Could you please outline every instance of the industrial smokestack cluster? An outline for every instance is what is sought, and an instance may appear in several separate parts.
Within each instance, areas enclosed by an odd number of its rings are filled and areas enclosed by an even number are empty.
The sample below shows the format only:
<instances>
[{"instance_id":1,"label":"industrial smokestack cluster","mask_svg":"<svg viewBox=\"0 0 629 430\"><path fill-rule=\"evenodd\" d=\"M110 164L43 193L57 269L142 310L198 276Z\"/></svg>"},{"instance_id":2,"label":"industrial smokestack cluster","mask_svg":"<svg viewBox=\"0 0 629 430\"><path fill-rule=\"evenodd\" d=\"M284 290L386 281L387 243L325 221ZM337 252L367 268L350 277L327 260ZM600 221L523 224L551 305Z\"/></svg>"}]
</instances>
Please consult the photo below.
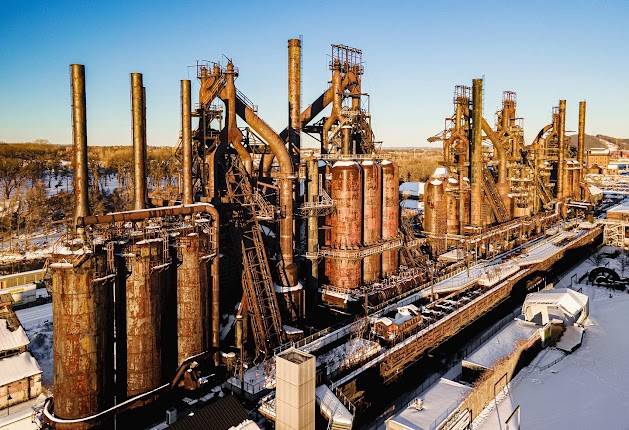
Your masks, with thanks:
<instances>
[{"instance_id":1,"label":"industrial smokestack cluster","mask_svg":"<svg viewBox=\"0 0 629 430\"><path fill-rule=\"evenodd\" d=\"M147 208L146 167L147 163L145 91L140 73L131 73L131 94L134 166L133 211L91 216L88 198L88 156L84 65L70 65L71 74L74 182L76 199L74 224L77 236L56 247L51 258L54 329L54 413L48 412L48 417L57 428L81 429L109 425L118 405L136 407L150 401L178 375L178 370L190 365L192 359L219 349L218 212L210 203L194 204L190 185L181 206ZM184 183L192 184L189 80L182 84L182 128L184 151L188 160L184 165ZM160 230L150 225L159 221Z\"/></svg>"}]
</instances>

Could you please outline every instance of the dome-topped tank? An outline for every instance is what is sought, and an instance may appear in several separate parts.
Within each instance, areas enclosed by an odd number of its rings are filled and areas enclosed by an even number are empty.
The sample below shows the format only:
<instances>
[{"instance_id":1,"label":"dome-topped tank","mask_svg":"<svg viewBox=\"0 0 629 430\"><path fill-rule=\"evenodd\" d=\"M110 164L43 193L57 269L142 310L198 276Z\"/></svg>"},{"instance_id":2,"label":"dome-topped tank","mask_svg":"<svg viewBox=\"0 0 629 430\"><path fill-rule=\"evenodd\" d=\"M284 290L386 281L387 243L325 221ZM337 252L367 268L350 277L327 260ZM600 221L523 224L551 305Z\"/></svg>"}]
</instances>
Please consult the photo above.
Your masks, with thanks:
<instances>
[{"instance_id":1,"label":"dome-topped tank","mask_svg":"<svg viewBox=\"0 0 629 430\"><path fill-rule=\"evenodd\" d=\"M370 160L362 162L363 176L363 244L366 246L374 245L380 241L382 236L382 182L381 166L374 161ZM364 258L363 263L363 282L367 283L377 280L381 274L381 254L374 254Z\"/></svg>"},{"instance_id":2,"label":"dome-topped tank","mask_svg":"<svg viewBox=\"0 0 629 430\"><path fill-rule=\"evenodd\" d=\"M392 161L384 160L382 164L382 239L386 241L394 238L398 236L399 222L399 187L398 168ZM398 268L398 249L391 249L382 252L382 272L385 276L394 273Z\"/></svg>"}]
</instances>

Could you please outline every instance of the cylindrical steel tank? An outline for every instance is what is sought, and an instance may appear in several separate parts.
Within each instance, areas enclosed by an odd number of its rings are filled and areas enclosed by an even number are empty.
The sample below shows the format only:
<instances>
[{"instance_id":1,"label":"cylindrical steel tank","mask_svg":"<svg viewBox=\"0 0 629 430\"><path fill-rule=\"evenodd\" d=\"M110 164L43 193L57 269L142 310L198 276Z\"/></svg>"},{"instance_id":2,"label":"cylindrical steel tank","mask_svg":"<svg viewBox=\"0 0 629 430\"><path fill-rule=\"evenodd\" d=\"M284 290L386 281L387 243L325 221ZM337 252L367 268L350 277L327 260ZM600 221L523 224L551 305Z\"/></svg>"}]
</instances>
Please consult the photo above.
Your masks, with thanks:
<instances>
[{"instance_id":1,"label":"cylindrical steel tank","mask_svg":"<svg viewBox=\"0 0 629 430\"><path fill-rule=\"evenodd\" d=\"M101 271L106 263L106 253L97 251L95 255L86 256L86 260L75 266L67 262L68 254L51 257L53 311L54 326L53 330L54 394L54 416L65 419L75 419L89 416L104 410L113 405L113 321L110 317L113 304L113 279L104 277ZM57 428L72 429L86 429L102 423L93 422L89 424L64 424Z\"/></svg>"},{"instance_id":2,"label":"cylindrical steel tank","mask_svg":"<svg viewBox=\"0 0 629 430\"><path fill-rule=\"evenodd\" d=\"M207 319L208 311L208 290L207 286L208 276L208 259L203 257L210 254L208 236L201 232L189 232L191 233L177 237L177 244L180 254L181 260L177 270L177 349L178 365L181 365L186 358L200 353L206 350L207 343L208 323Z\"/></svg>"},{"instance_id":3,"label":"cylindrical steel tank","mask_svg":"<svg viewBox=\"0 0 629 430\"><path fill-rule=\"evenodd\" d=\"M331 216L330 244L333 249L357 249L361 246L363 213L362 198L362 190L361 169L357 163L348 161L339 161L332 166L331 197L335 202L335 211ZM361 259L349 259L327 258L326 263L326 273L331 284L340 288L357 288L361 282Z\"/></svg>"},{"instance_id":4,"label":"cylindrical steel tank","mask_svg":"<svg viewBox=\"0 0 629 430\"><path fill-rule=\"evenodd\" d=\"M448 209L444 183L441 179L436 178L432 178L425 184L424 203L424 230L435 235L444 235L447 231L446 213ZM440 239L430 238L429 241L434 254L440 254L444 247L443 245L444 241Z\"/></svg>"},{"instance_id":5,"label":"cylindrical steel tank","mask_svg":"<svg viewBox=\"0 0 629 430\"><path fill-rule=\"evenodd\" d=\"M382 165L382 238L384 241L398 237L399 221L399 190L398 167L392 162L388 160L383 160ZM382 272L383 276L387 276L398 270L398 249L391 249L383 252L382 257Z\"/></svg>"},{"instance_id":6,"label":"cylindrical steel tank","mask_svg":"<svg viewBox=\"0 0 629 430\"><path fill-rule=\"evenodd\" d=\"M381 239L382 227L382 172L380 165L371 160L362 162L363 176L363 244L366 246L377 244ZM381 275L381 254L376 254L365 257L363 261L363 282L367 283L377 280Z\"/></svg>"},{"instance_id":7,"label":"cylindrical steel tank","mask_svg":"<svg viewBox=\"0 0 629 430\"><path fill-rule=\"evenodd\" d=\"M151 390L162 384L162 365L161 342L162 320L162 303L161 299L163 283L162 271L167 270L167 266L164 260L164 239L160 238L139 241L129 246L127 253L128 263L130 274L126 282L127 382L127 396L131 397Z\"/></svg>"},{"instance_id":8,"label":"cylindrical steel tank","mask_svg":"<svg viewBox=\"0 0 629 430\"><path fill-rule=\"evenodd\" d=\"M459 217L459 197L457 193L458 189L458 181L450 176L448 179L448 184L446 188L447 220L447 234L458 234L460 222Z\"/></svg>"}]
</instances>

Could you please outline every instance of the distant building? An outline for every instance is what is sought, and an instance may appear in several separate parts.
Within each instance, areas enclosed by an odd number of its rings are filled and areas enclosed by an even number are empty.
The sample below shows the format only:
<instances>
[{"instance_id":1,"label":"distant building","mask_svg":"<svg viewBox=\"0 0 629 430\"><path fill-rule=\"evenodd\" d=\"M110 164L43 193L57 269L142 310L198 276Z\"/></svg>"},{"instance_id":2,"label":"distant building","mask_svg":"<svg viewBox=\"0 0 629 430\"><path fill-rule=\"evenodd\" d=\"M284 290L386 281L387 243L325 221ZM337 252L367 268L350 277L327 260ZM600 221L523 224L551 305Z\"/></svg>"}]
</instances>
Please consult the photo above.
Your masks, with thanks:
<instances>
[{"instance_id":1,"label":"distant building","mask_svg":"<svg viewBox=\"0 0 629 430\"><path fill-rule=\"evenodd\" d=\"M603 168L607 168L609 164L610 158L610 150L606 148L593 148L586 151L586 163L588 168L595 167Z\"/></svg>"},{"instance_id":2,"label":"distant building","mask_svg":"<svg viewBox=\"0 0 629 430\"><path fill-rule=\"evenodd\" d=\"M42 392L41 375L42 371L37 362L27 349L30 341L20 322L12 308L13 300L10 294L0 294L0 410L38 397Z\"/></svg>"}]
</instances>

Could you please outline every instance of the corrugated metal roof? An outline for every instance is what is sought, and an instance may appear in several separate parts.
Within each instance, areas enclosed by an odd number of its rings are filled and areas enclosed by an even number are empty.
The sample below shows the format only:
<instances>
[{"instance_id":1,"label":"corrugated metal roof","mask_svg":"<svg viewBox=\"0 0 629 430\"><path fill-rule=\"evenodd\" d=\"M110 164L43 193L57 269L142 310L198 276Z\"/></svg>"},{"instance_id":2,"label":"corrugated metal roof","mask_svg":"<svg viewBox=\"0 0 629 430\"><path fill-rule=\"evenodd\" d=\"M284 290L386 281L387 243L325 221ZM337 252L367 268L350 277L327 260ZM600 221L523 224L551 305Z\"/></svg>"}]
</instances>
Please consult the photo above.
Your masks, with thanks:
<instances>
[{"instance_id":1,"label":"corrugated metal roof","mask_svg":"<svg viewBox=\"0 0 629 430\"><path fill-rule=\"evenodd\" d=\"M197 430L201 429L224 430L228 430L232 427L236 427L248 418L247 412L244 408L234 396L226 396L194 412L194 415L190 415L183 417L171 426L170 429L177 430Z\"/></svg>"},{"instance_id":2,"label":"corrugated metal roof","mask_svg":"<svg viewBox=\"0 0 629 430\"><path fill-rule=\"evenodd\" d=\"M28 351L20 354L5 358L0 359L0 387L16 381L38 374L42 372L37 362Z\"/></svg>"},{"instance_id":3,"label":"corrugated metal roof","mask_svg":"<svg viewBox=\"0 0 629 430\"><path fill-rule=\"evenodd\" d=\"M2 318L4 319L0 319L0 351L12 350L20 348L29 344L29 340L24 330L20 324L13 330L10 329L9 320Z\"/></svg>"}]
</instances>

